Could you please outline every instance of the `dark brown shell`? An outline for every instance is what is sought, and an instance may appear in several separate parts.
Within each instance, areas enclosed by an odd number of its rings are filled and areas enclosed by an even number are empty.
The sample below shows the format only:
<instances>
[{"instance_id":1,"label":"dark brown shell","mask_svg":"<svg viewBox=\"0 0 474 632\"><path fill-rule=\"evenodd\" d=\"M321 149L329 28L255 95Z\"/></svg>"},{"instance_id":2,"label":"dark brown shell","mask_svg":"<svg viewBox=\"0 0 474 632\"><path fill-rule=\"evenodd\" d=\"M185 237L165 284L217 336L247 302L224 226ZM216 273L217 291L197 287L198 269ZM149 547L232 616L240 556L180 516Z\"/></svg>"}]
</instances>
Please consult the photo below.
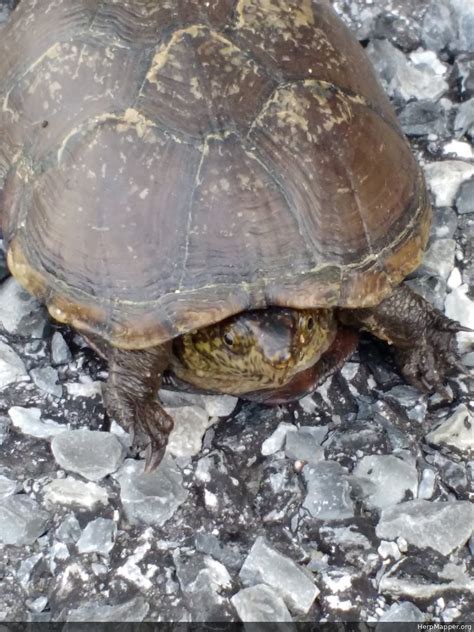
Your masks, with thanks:
<instances>
[{"instance_id":1,"label":"dark brown shell","mask_svg":"<svg viewBox=\"0 0 474 632\"><path fill-rule=\"evenodd\" d=\"M3 226L10 268L17 279L45 302L55 319L103 336L119 347L148 347L190 330L205 326L246 309L278 304L297 308L331 306L357 307L376 304L418 264L426 241L430 212L422 176L362 48L325 2L308 0L41 0L22 0L0 44L0 185L3 178Z\"/></svg>"}]
</instances>

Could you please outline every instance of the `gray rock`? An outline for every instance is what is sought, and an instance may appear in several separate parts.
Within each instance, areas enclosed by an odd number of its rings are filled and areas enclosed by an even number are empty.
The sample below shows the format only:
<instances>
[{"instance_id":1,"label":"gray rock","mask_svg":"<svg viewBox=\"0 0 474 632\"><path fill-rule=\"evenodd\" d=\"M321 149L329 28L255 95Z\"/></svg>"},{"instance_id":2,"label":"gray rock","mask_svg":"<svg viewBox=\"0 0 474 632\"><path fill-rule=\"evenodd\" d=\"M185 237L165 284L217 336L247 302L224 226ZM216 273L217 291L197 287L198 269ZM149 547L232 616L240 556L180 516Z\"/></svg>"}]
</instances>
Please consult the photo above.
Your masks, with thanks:
<instances>
[{"instance_id":1,"label":"gray rock","mask_svg":"<svg viewBox=\"0 0 474 632\"><path fill-rule=\"evenodd\" d=\"M467 367L469 368L473 368L474 366L474 352L470 352L470 353L465 354L462 359L463 364ZM0 439L0 443L1 445L1 441Z\"/></svg>"},{"instance_id":2,"label":"gray rock","mask_svg":"<svg viewBox=\"0 0 474 632\"><path fill-rule=\"evenodd\" d=\"M77 542L77 546L79 553L96 553L103 556L107 556L113 548L117 531L116 523L113 520L101 518L97 518L87 524Z\"/></svg>"},{"instance_id":3,"label":"gray rock","mask_svg":"<svg viewBox=\"0 0 474 632\"><path fill-rule=\"evenodd\" d=\"M69 382L64 385L68 394L72 397L93 398L98 397L102 397L102 390L103 382L91 380L89 376L85 375L79 376L79 382Z\"/></svg>"},{"instance_id":4,"label":"gray rock","mask_svg":"<svg viewBox=\"0 0 474 632\"><path fill-rule=\"evenodd\" d=\"M393 565L381 578L379 582L379 592L389 595L392 599L398 596L402 596L412 599L432 600L444 593L450 594L463 593L474 593L474 582L467 572L462 563L446 562L440 569L438 565L433 570L425 559L409 557L404 557Z\"/></svg>"},{"instance_id":5,"label":"gray rock","mask_svg":"<svg viewBox=\"0 0 474 632\"><path fill-rule=\"evenodd\" d=\"M400 550L395 542L381 541L381 542L377 550L379 554L383 559L392 558L395 560L401 559L401 554Z\"/></svg>"},{"instance_id":6,"label":"gray rock","mask_svg":"<svg viewBox=\"0 0 474 632\"><path fill-rule=\"evenodd\" d=\"M474 178L472 178L462 183L459 189L456 201L456 208L460 214L474 213Z\"/></svg>"},{"instance_id":7,"label":"gray rock","mask_svg":"<svg viewBox=\"0 0 474 632\"><path fill-rule=\"evenodd\" d=\"M41 410L35 407L29 408L25 408L18 406L14 406L9 409L8 413L12 421L13 426L22 433L26 435L41 439L49 439L62 433L65 431L65 427L59 423L46 419L41 421Z\"/></svg>"},{"instance_id":8,"label":"gray rock","mask_svg":"<svg viewBox=\"0 0 474 632\"><path fill-rule=\"evenodd\" d=\"M124 578L129 583L134 585L143 592L147 592L151 590L153 586L153 583L147 575L143 573L139 563L144 553L142 544L142 546L138 548L135 554L128 557L123 564L116 569L117 576ZM107 566L104 572L107 573Z\"/></svg>"},{"instance_id":9,"label":"gray rock","mask_svg":"<svg viewBox=\"0 0 474 632\"><path fill-rule=\"evenodd\" d=\"M399 403L402 407L406 408L410 408L417 404L420 398L420 391L413 387L403 384L394 387L384 394L384 397L389 401Z\"/></svg>"},{"instance_id":10,"label":"gray rock","mask_svg":"<svg viewBox=\"0 0 474 632\"><path fill-rule=\"evenodd\" d=\"M380 619L379 623L410 622L422 622L426 621L426 617L412 602L393 603ZM376 632L382 632L387 626L376 626Z\"/></svg>"},{"instance_id":11,"label":"gray rock","mask_svg":"<svg viewBox=\"0 0 474 632\"><path fill-rule=\"evenodd\" d=\"M466 464L462 461L456 462L448 458L436 450L431 454L427 454L426 461L436 468L440 479L449 489L454 491L458 496L465 497L472 491L468 485L468 474L466 470Z\"/></svg>"},{"instance_id":12,"label":"gray rock","mask_svg":"<svg viewBox=\"0 0 474 632\"><path fill-rule=\"evenodd\" d=\"M51 367L44 367L30 370L30 375L37 387L46 393L50 394L57 398L62 397L62 386L58 384L58 374L56 370Z\"/></svg>"},{"instance_id":13,"label":"gray rock","mask_svg":"<svg viewBox=\"0 0 474 632\"><path fill-rule=\"evenodd\" d=\"M23 362L13 349L0 340L0 390L11 384L24 381L29 381L25 366Z\"/></svg>"},{"instance_id":14,"label":"gray rock","mask_svg":"<svg viewBox=\"0 0 474 632\"><path fill-rule=\"evenodd\" d=\"M21 562L17 572L17 578L22 588L26 590L30 581L32 573L35 568L39 562L43 559L43 555L40 553L27 558Z\"/></svg>"},{"instance_id":15,"label":"gray rock","mask_svg":"<svg viewBox=\"0 0 474 632\"><path fill-rule=\"evenodd\" d=\"M418 271L420 274L425 273L431 275L437 276L446 281L454 267L456 246L456 242L452 239L437 239L431 244L426 252L421 266Z\"/></svg>"},{"instance_id":16,"label":"gray rock","mask_svg":"<svg viewBox=\"0 0 474 632\"><path fill-rule=\"evenodd\" d=\"M261 452L263 456L268 456L277 452L282 449L285 443L286 437L289 432L296 432L297 428L293 424L285 422L281 422L273 433L262 443Z\"/></svg>"},{"instance_id":17,"label":"gray rock","mask_svg":"<svg viewBox=\"0 0 474 632\"><path fill-rule=\"evenodd\" d=\"M191 457L199 453L202 447L203 437L206 431L212 423L207 412L203 408L196 406L187 406L178 408L167 409L169 413L173 416L175 424L169 438L167 449L169 453L176 457Z\"/></svg>"},{"instance_id":18,"label":"gray rock","mask_svg":"<svg viewBox=\"0 0 474 632\"><path fill-rule=\"evenodd\" d=\"M474 302L469 298L467 285L462 285L455 289L447 295L445 303L445 312L448 317L458 322L464 326L474 330ZM471 351L474 343L474 332L460 332L457 336L459 350L462 353Z\"/></svg>"},{"instance_id":19,"label":"gray rock","mask_svg":"<svg viewBox=\"0 0 474 632\"><path fill-rule=\"evenodd\" d=\"M67 430L54 437L51 446L55 459L62 468L79 474L92 481L98 481L117 470L124 458L125 451L122 445L115 435L110 433L81 429L79 430Z\"/></svg>"},{"instance_id":20,"label":"gray rock","mask_svg":"<svg viewBox=\"0 0 474 632\"><path fill-rule=\"evenodd\" d=\"M451 415L435 429L426 435L426 441L433 445L447 446L461 452L473 453L474 449L474 417L467 407L462 403Z\"/></svg>"},{"instance_id":21,"label":"gray rock","mask_svg":"<svg viewBox=\"0 0 474 632\"><path fill-rule=\"evenodd\" d=\"M455 267L452 271L447 281L447 287L451 290L456 289L456 288L461 286L462 284L462 276L460 271L459 268Z\"/></svg>"},{"instance_id":22,"label":"gray rock","mask_svg":"<svg viewBox=\"0 0 474 632\"><path fill-rule=\"evenodd\" d=\"M203 395L201 398L202 403L207 412L210 417L227 417L233 412L238 402L238 398L228 395L222 395L214 396Z\"/></svg>"},{"instance_id":23,"label":"gray rock","mask_svg":"<svg viewBox=\"0 0 474 632\"><path fill-rule=\"evenodd\" d=\"M401 536L410 544L418 548L423 549L430 547L445 555L462 546L467 542L472 533L474 522L474 509L468 501L433 502L419 499L409 501L383 510L376 531L377 536L383 539L394 540Z\"/></svg>"},{"instance_id":24,"label":"gray rock","mask_svg":"<svg viewBox=\"0 0 474 632\"><path fill-rule=\"evenodd\" d=\"M474 7L471 0L450 0L451 5L457 28L457 37L454 42L451 42L451 50L465 51L474 52Z\"/></svg>"},{"instance_id":25,"label":"gray rock","mask_svg":"<svg viewBox=\"0 0 474 632\"><path fill-rule=\"evenodd\" d=\"M5 498L12 495L17 493L21 489L21 485L18 481L10 479L2 474L0 474L0 499Z\"/></svg>"},{"instance_id":26,"label":"gray rock","mask_svg":"<svg viewBox=\"0 0 474 632\"><path fill-rule=\"evenodd\" d=\"M460 93L463 99L471 99L474 95L474 53L465 53L457 56L454 65L455 74L459 83Z\"/></svg>"},{"instance_id":27,"label":"gray rock","mask_svg":"<svg viewBox=\"0 0 474 632\"><path fill-rule=\"evenodd\" d=\"M25 495L17 495L13 496L9 496L0 500L0 543L18 546L23 546L31 544L37 540L37 538L43 534L50 517L49 514L40 507L37 502Z\"/></svg>"},{"instance_id":28,"label":"gray rock","mask_svg":"<svg viewBox=\"0 0 474 632\"><path fill-rule=\"evenodd\" d=\"M425 64L418 66L407 61L403 53L396 48L388 40L372 40L366 50L373 64L383 80L387 90L390 95L403 100L408 101L414 98L420 100L424 99L437 100L447 91L448 85L444 78L437 74L435 69Z\"/></svg>"},{"instance_id":29,"label":"gray rock","mask_svg":"<svg viewBox=\"0 0 474 632\"><path fill-rule=\"evenodd\" d=\"M149 610L149 605L142 596L138 596L123 603L115 605L106 605L95 602L84 603L79 608L71 610L66 619L69 622L111 622L116 623L139 622L143 621ZM66 624L65 631L69 628Z\"/></svg>"},{"instance_id":30,"label":"gray rock","mask_svg":"<svg viewBox=\"0 0 474 632\"><path fill-rule=\"evenodd\" d=\"M300 429L295 432L290 432L286 435L285 454L288 459L299 460L314 464L324 460L324 450L319 444L318 440L309 432Z\"/></svg>"},{"instance_id":31,"label":"gray rock","mask_svg":"<svg viewBox=\"0 0 474 632\"><path fill-rule=\"evenodd\" d=\"M28 599L26 602L29 611L35 613L40 613L45 609L48 604L48 597L39 597L35 599Z\"/></svg>"},{"instance_id":32,"label":"gray rock","mask_svg":"<svg viewBox=\"0 0 474 632\"><path fill-rule=\"evenodd\" d=\"M441 137L446 131L446 119L445 110L441 104L426 100L409 102L401 112L399 116L399 120L405 133L409 136L427 136L430 134L435 134Z\"/></svg>"},{"instance_id":33,"label":"gray rock","mask_svg":"<svg viewBox=\"0 0 474 632\"><path fill-rule=\"evenodd\" d=\"M41 338L47 322L47 313L44 307L21 287L11 276L0 287L0 325L10 334L31 338Z\"/></svg>"},{"instance_id":34,"label":"gray rock","mask_svg":"<svg viewBox=\"0 0 474 632\"><path fill-rule=\"evenodd\" d=\"M81 535L82 531L79 522L74 514L70 514L66 516L56 531L56 537L62 542L66 544L75 544Z\"/></svg>"},{"instance_id":35,"label":"gray rock","mask_svg":"<svg viewBox=\"0 0 474 632\"><path fill-rule=\"evenodd\" d=\"M436 206L453 206L460 184L474 176L474 165L460 160L443 160L425 165L424 169L428 184L435 198L435 202Z\"/></svg>"},{"instance_id":36,"label":"gray rock","mask_svg":"<svg viewBox=\"0 0 474 632\"><path fill-rule=\"evenodd\" d=\"M52 361L54 365L62 365L67 364L72 360L72 355L70 350L64 338L61 333L57 331L53 334L51 342L51 353Z\"/></svg>"},{"instance_id":37,"label":"gray rock","mask_svg":"<svg viewBox=\"0 0 474 632\"><path fill-rule=\"evenodd\" d=\"M90 509L94 507L98 504L106 505L108 502L108 494L106 490L98 485L91 482L85 483L71 477L64 479L57 479L47 484L44 489L45 494L45 498L49 503L65 505L76 505Z\"/></svg>"},{"instance_id":38,"label":"gray rock","mask_svg":"<svg viewBox=\"0 0 474 632\"><path fill-rule=\"evenodd\" d=\"M354 505L350 495L351 490L347 470L336 462L321 462L314 466L305 465L303 473L307 488L307 494L302 506L315 518L322 520L329 520L349 518L354 515Z\"/></svg>"},{"instance_id":39,"label":"gray rock","mask_svg":"<svg viewBox=\"0 0 474 632\"><path fill-rule=\"evenodd\" d=\"M421 479L419 485L418 494L418 498L425 499L429 499L433 496L435 488L436 482L436 473L432 469L427 467L423 471Z\"/></svg>"},{"instance_id":40,"label":"gray rock","mask_svg":"<svg viewBox=\"0 0 474 632\"><path fill-rule=\"evenodd\" d=\"M455 22L453 18L452 9L449 0L431 0L430 4L427 9L423 20L422 31L422 41L426 48L436 51L439 51L445 48L457 38L457 31Z\"/></svg>"},{"instance_id":41,"label":"gray rock","mask_svg":"<svg viewBox=\"0 0 474 632\"><path fill-rule=\"evenodd\" d=\"M160 526L172 517L178 508L185 500L189 493L182 487L183 480L182 475L171 456L165 455L160 465L153 473L144 474L144 462L128 459L114 476L118 480L121 490L121 501L128 521L132 524L144 524Z\"/></svg>"},{"instance_id":42,"label":"gray rock","mask_svg":"<svg viewBox=\"0 0 474 632\"><path fill-rule=\"evenodd\" d=\"M249 586L263 583L268 585L280 595L290 610L298 614L307 614L319 592L309 573L301 568L291 559L272 548L263 537L258 537L249 553L240 571L240 577L245 586Z\"/></svg>"},{"instance_id":43,"label":"gray rock","mask_svg":"<svg viewBox=\"0 0 474 632\"><path fill-rule=\"evenodd\" d=\"M408 286L427 300L435 307L443 312L446 295L446 282L439 277L423 276L419 276L406 282Z\"/></svg>"},{"instance_id":44,"label":"gray rock","mask_svg":"<svg viewBox=\"0 0 474 632\"><path fill-rule=\"evenodd\" d=\"M236 610L241 621L259 623L292 622L292 618L284 602L278 594L271 588L264 584L258 584L248 588L242 589L231 598L231 601Z\"/></svg>"},{"instance_id":45,"label":"gray rock","mask_svg":"<svg viewBox=\"0 0 474 632\"><path fill-rule=\"evenodd\" d=\"M231 610L228 599L220 593L229 590L232 586L232 580L225 566L211 557L195 554L189 557L182 554L176 550L173 557L180 586L188 601L188 605L193 615L193 620L199 621L208 620L217 621L226 619L226 612Z\"/></svg>"},{"instance_id":46,"label":"gray rock","mask_svg":"<svg viewBox=\"0 0 474 632\"><path fill-rule=\"evenodd\" d=\"M363 503L370 509L383 509L399 503L408 498L416 498L418 486L418 475L415 462L409 463L393 455L364 456L354 469L353 473L357 478L363 492Z\"/></svg>"},{"instance_id":47,"label":"gray rock","mask_svg":"<svg viewBox=\"0 0 474 632\"><path fill-rule=\"evenodd\" d=\"M311 435L318 445L322 445L328 435L329 430L329 426L325 425L317 426L303 425L299 428L299 432Z\"/></svg>"},{"instance_id":48,"label":"gray rock","mask_svg":"<svg viewBox=\"0 0 474 632\"><path fill-rule=\"evenodd\" d=\"M9 434L11 425L11 421L8 417L1 415L0 416L0 446L3 445L7 438Z\"/></svg>"},{"instance_id":49,"label":"gray rock","mask_svg":"<svg viewBox=\"0 0 474 632\"><path fill-rule=\"evenodd\" d=\"M232 543L232 542L224 544L218 537L210 533L197 533L195 539L195 545L197 550L210 556L219 561L227 567L236 570L241 568L243 561L242 555L239 549L238 545Z\"/></svg>"},{"instance_id":50,"label":"gray rock","mask_svg":"<svg viewBox=\"0 0 474 632\"><path fill-rule=\"evenodd\" d=\"M173 408L178 408L186 406L197 406L205 409L209 417L228 417L233 411L238 403L238 398L228 395L204 395L167 390L164 388L159 391L159 397L165 406Z\"/></svg>"},{"instance_id":51,"label":"gray rock","mask_svg":"<svg viewBox=\"0 0 474 632\"><path fill-rule=\"evenodd\" d=\"M469 100L463 103L459 104L454 122L454 129L456 137L460 138L466 134L474 138L474 98L470 98Z\"/></svg>"},{"instance_id":52,"label":"gray rock","mask_svg":"<svg viewBox=\"0 0 474 632\"><path fill-rule=\"evenodd\" d=\"M452 239L454 236L458 227L458 218L455 210L449 207L435 207L433 210L433 219L431 229L431 237L433 240L442 239Z\"/></svg>"}]
</instances>

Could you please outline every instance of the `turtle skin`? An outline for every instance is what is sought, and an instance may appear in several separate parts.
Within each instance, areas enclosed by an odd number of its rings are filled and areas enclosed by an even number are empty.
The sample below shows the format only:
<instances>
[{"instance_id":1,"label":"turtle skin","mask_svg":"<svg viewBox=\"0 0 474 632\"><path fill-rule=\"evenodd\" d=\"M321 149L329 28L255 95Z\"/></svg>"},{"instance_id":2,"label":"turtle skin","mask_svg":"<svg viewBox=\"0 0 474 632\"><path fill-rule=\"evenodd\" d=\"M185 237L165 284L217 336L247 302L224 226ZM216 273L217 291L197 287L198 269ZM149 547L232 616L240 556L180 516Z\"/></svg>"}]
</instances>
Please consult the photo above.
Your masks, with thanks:
<instances>
[{"instance_id":1,"label":"turtle skin","mask_svg":"<svg viewBox=\"0 0 474 632\"><path fill-rule=\"evenodd\" d=\"M52 317L81 331L110 363L105 402L108 414L134 433L138 446L147 446L148 468L157 467L173 424L155 396L169 367L182 368L176 360L176 342L198 330L209 332L209 346L217 359L216 333L221 323L234 319L247 328L249 315L259 312L263 329L268 310L293 310L291 331L300 334L298 310L332 310L335 322L312 366L271 388L258 383L249 395L269 402L302 396L343 363L357 342L345 327L366 328L395 347L406 379L425 388L433 388L456 363L455 332L460 329L400 284L420 264L428 239L431 211L423 176L363 49L325 0L175 0L43 0L22 0L0 40L0 211L9 269L21 284L45 303ZM282 312L274 312L275 332Z\"/></svg>"}]
</instances>

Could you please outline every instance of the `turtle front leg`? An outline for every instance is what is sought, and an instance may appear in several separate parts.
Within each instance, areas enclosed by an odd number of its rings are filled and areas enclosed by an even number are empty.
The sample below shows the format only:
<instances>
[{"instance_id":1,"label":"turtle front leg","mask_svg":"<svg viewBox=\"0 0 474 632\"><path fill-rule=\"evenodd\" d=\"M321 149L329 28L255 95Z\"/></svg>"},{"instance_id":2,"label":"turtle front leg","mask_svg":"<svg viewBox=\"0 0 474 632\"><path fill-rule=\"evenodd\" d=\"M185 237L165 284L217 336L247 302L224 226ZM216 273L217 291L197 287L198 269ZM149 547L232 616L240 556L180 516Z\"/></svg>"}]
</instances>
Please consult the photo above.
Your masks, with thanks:
<instances>
[{"instance_id":1,"label":"turtle front leg","mask_svg":"<svg viewBox=\"0 0 474 632\"><path fill-rule=\"evenodd\" d=\"M395 289L391 295L376 307L351 310L341 310L340 317L344 323L359 327L386 341L393 346L395 360L406 381L424 391L430 392L439 388L446 376L456 370L465 373L465 367L461 364L457 348L456 333L463 331L471 331L450 319L404 284Z\"/></svg>"},{"instance_id":2,"label":"turtle front leg","mask_svg":"<svg viewBox=\"0 0 474 632\"><path fill-rule=\"evenodd\" d=\"M105 387L104 400L107 414L112 417L127 431L131 433L133 447L140 451L145 449L145 472L153 471L160 463L164 455L169 436L173 426L173 420L164 410L156 398L164 370L168 367L170 356L170 345L163 345L145 350L128 350L109 348L107 354L109 365L109 376Z\"/></svg>"}]
</instances>

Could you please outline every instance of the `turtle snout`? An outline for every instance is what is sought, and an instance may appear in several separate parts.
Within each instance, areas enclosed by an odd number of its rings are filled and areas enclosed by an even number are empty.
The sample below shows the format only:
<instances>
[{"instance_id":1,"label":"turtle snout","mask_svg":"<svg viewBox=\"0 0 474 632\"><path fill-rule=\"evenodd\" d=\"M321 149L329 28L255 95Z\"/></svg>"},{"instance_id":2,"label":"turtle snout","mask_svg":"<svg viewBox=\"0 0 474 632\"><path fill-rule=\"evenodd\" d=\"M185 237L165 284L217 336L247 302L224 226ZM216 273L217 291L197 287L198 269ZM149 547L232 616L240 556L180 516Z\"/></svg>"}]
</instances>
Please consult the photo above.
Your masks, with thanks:
<instances>
[{"instance_id":1,"label":"turtle snout","mask_svg":"<svg viewBox=\"0 0 474 632\"><path fill-rule=\"evenodd\" d=\"M274 366L278 367L290 363L294 358L294 349L293 340L295 328L295 323L291 313L286 313L286 310L275 310L257 320L249 324L255 339L258 347L263 357Z\"/></svg>"}]
</instances>

